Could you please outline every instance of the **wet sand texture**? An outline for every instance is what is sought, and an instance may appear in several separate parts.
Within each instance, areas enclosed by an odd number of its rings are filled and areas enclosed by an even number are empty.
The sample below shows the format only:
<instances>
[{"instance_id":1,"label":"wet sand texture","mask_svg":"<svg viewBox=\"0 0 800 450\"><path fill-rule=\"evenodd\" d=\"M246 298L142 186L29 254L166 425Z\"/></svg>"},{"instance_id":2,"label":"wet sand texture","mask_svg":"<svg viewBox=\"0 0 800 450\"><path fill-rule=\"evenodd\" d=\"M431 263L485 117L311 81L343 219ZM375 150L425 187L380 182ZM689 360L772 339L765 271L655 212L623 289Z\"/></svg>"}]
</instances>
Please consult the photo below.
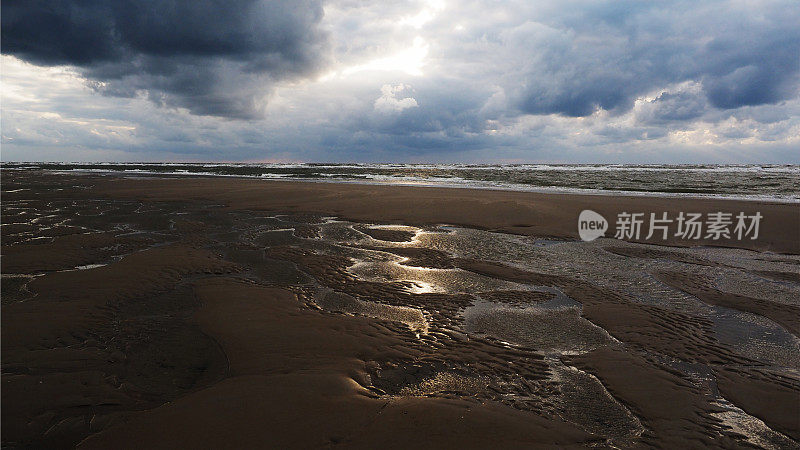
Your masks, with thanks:
<instances>
[{"instance_id":1,"label":"wet sand texture","mask_svg":"<svg viewBox=\"0 0 800 450\"><path fill-rule=\"evenodd\" d=\"M723 201L552 195L447 189L276 182L230 179L128 178L4 170L2 214L2 445L7 448L379 448L800 448L800 359L798 215L797 206ZM671 211L758 210L764 215L763 240L743 242L742 248L658 246L604 239L590 243L574 242L576 214L586 207L605 214L655 207Z\"/></svg>"},{"instance_id":2,"label":"wet sand texture","mask_svg":"<svg viewBox=\"0 0 800 450\"><path fill-rule=\"evenodd\" d=\"M800 254L800 242L797 232L800 227L800 214L796 205L762 202L696 199L525 193L521 192L443 188L426 188L348 184L270 181L240 179L112 179L97 181L103 191L116 197L143 198L166 200L207 199L241 209L314 212L357 221L410 225L446 223L532 236L577 238L577 218L581 210L591 209L605 216L613 229L607 235L612 236L616 215L621 212L668 212L670 217L676 217L679 211L705 213L718 211L723 204L726 210L753 214L757 211L763 215L760 240L691 240L691 245L722 245ZM679 245L686 242L671 236L665 243Z\"/></svg>"}]
</instances>

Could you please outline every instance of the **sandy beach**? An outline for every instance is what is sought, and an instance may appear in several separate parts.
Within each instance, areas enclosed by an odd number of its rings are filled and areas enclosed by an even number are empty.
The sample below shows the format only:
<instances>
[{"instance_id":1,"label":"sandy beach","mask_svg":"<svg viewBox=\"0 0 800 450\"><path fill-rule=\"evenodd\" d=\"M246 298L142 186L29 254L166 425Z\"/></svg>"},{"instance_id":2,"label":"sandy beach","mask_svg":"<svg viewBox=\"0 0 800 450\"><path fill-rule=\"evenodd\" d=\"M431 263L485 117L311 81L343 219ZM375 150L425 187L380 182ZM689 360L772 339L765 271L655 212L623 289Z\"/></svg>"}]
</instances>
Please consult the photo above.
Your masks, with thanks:
<instances>
[{"instance_id":1,"label":"sandy beach","mask_svg":"<svg viewBox=\"0 0 800 450\"><path fill-rule=\"evenodd\" d=\"M18 170L2 172L2 442L6 448L322 448L587 448L800 448L800 206L790 203L664 197L545 194L491 190L281 181L212 177L109 176ZM681 212L762 215L758 238L683 239L670 233L667 239L614 239L614 221L621 212L676 215ZM588 208L612 222L605 238L583 243L578 237L578 215Z\"/></svg>"}]
</instances>

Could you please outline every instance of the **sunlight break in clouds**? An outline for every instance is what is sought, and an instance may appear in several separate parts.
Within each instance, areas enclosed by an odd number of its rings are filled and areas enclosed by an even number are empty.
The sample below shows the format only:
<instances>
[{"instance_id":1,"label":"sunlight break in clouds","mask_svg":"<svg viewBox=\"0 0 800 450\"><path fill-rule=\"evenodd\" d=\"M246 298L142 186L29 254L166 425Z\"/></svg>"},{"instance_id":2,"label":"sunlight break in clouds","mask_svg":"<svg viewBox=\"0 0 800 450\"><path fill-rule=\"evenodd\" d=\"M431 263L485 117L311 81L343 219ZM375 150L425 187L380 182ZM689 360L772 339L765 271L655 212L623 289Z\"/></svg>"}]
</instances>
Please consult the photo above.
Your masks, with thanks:
<instances>
[{"instance_id":1,"label":"sunlight break in clouds","mask_svg":"<svg viewBox=\"0 0 800 450\"><path fill-rule=\"evenodd\" d=\"M414 38L412 46L400 52L390 56L373 60L363 64L343 69L342 74L346 76L364 71L396 71L405 73L409 75L418 76L423 76L422 69L425 63L425 59L429 50L429 46L425 43L424 39L418 36Z\"/></svg>"}]
</instances>

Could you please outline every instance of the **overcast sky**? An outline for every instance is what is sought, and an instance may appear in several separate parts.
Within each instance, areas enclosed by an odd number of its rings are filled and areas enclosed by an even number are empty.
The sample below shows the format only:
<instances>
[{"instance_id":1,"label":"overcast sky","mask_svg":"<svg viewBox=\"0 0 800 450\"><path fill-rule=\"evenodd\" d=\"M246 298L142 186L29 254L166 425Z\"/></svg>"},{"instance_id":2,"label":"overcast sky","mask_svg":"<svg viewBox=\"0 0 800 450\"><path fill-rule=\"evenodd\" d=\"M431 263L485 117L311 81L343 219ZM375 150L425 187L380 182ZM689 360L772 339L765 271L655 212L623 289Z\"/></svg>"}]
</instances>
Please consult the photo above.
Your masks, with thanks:
<instances>
[{"instance_id":1,"label":"overcast sky","mask_svg":"<svg viewBox=\"0 0 800 450\"><path fill-rule=\"evenodd\" d=\"M522 1L287 1L193 0L3 1L2 10L2 160L97 161L300 161L429 162L800 163L800 4L797 0L679 1L588 0Z\"/></svg>"}]
</instances>

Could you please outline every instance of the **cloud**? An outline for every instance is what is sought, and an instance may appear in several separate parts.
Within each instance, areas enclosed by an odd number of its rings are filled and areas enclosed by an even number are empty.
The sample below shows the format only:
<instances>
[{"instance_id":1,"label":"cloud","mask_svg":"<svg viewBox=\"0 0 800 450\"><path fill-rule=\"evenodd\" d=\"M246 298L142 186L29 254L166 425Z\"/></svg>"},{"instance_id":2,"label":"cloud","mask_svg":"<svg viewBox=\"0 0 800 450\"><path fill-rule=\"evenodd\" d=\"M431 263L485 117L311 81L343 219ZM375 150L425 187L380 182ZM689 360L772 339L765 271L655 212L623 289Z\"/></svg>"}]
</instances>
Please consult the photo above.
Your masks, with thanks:
<instances>
[{"instance_id":1,"label":"cloud","mask_svg":"<svg viewBox=\"0 0 800 450\"><path fill-rule=\"evenodd\" d=\"M703 162L779 162L798 162L796 148L800 143L800 29L800 11L794 0L728 0L647 2L624 0L458 1L388 0L380 3L363 0L190 2L131 2L72 1L3 3L2 31L3 55L3 158L53 158L60 151L72 158L142 159L364 161Z\"/></svg>"},{"instance_id":2,"label":"cloud","mask_svg":"<svg viewBox=\"0 0 800 450\"><path fill-rule=\"evenodd\" d=\"M417 101L412 97L404 97L398 98L397 95L405 95L405 91L411 90L411 87L403 84L393 85L382 85L381 91L382 95L377 99L375 100L374 107L375 111L386 113L392 113L399 112L408 108L418 107Z\"/></svg>"},{"instance_id":3,"label":"cloud","mask_svg":"<svg viewBox=\"0 0 800 450\"><path fill-rule=\"evenodd\" d=\"M265 98L276 82L312 75L325 63L326 36L318 27L323 15L321 2L316 0L295 1L213 0L198 2L188 0L114 1L87 0L83 1L45 1L4 2L2 17L2 51L40 66L69 65L78 67L95 90L108 95L126 97L142 96L162 105L185 108L195 114L250 119L259 117L265 106Z\"/></svg>"},{"instance_id":4,"label":"cloud","mask_svg":"<svg viewBox=\"0 0 800 450\"><path fill-rule=\"evenodd\" d=\"M559 114L571 117L587 117L600 110L624 113L631 109L637 99L670 85L688 82L699 83L711 107L726 109L781 102L795 97L800 76L800 10L793 1L736 2L720 0L700 3L677 0L666 2L615 1L544 1L528 7L522 3L515 5L516 19L498 15L494 26L490 23L481 26L478 37L496 56L490 60L498 63L496 77L512 95L520 111L529 114Z\"/></svg>"},{"instance_id":5,"label":"cloud","mask_svg":"<svg viewBox=\"0 0 800 450\"><path fill-rule=\"evenodd\" d=\"M703 116L709 108L709 103L703 91L703 87L698 83L687 82L674 87L665 89L653 99L642 99L635 104L634 111L637 122L645 124L666 126L670 124L690 121Z\"/></svg>"}]
</instances>

